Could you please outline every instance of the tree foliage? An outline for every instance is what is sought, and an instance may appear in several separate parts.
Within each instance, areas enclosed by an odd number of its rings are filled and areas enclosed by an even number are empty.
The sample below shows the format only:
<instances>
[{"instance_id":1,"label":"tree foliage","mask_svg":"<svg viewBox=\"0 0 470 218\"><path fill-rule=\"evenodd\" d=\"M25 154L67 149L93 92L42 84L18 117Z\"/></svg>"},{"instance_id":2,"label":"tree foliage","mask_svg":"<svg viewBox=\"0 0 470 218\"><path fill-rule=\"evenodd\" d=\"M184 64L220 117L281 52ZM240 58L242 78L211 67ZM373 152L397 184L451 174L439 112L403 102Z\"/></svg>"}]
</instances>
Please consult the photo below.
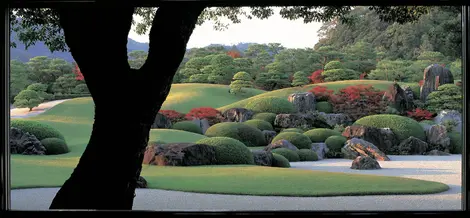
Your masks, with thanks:
<instances>
[{"instance_id":1,"label":"tree foliage","mask_svg":"<svg viewBox=\"0 0 470 218\"><path fill-rule=\"evenodd\" d=\"M251 88L253 87L252 80L252 76L245 72L237 72L233 77L232 81L230 85L230 93L237 94L237 93L241 93L243 92L243 88Z\"/></svg>"},{"instance_id":2,"label":"tree foliage","mask_svg":"<svg viewBox=\"0 0 470 218\"><path fill-rule=\"evenodd\" d=\"M14 103L13 105L18 108L29 108L29 111L32 111L33 108L38 106L42 101L42 99L39 94L35 91L31 90L22 90L14 99Z\"/></svg>"}]
</instances>

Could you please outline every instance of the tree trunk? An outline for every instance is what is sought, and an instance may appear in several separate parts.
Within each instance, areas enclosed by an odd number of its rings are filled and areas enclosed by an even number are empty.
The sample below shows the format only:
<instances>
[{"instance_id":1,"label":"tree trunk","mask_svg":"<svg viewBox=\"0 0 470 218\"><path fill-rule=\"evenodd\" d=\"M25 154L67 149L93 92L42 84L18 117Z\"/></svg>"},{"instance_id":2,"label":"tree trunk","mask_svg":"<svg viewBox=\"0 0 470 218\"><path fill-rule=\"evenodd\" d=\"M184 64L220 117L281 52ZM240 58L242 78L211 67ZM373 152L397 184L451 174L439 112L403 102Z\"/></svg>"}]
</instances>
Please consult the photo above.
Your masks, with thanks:
<instances>
[{"instance_id":1,"label":"tree trunk","mask_svg":"<svg viewBox=\"0 0 470 218\"><path fill-rule=\"evenodd\" d=\"M149 139L150 127L169 92L172 79L185 53L187 43L198 18L204 7L196 2L177 6L169 5L161 6L156 13L150 32L150 40L148 58L140 70L130 69L127 54L127 39L131 26L134 9L130 7L110 8L65 8L58 10L66 42L83 75L95 105L95 119L90 140L75 170L58 192L49 209L86 209L131 210L137 181L141 171L144 151ZM127 105L125 116L115 117L113 110L117 103ZM98 54L96 48L100 48L107 53ZM103 55L106 55L109 61L103 61Z\"/></svg>"}]
</instances>

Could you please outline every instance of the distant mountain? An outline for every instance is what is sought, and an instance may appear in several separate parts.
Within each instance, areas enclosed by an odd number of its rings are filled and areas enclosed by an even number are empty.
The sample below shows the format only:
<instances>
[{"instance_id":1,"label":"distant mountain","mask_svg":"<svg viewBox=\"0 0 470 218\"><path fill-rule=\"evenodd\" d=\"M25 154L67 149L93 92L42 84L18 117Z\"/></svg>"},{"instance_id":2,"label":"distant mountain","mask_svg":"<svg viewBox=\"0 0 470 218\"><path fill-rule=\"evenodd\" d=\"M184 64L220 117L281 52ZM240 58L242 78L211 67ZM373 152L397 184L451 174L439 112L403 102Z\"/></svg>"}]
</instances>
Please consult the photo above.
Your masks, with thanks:
<instances>
[{"instance_id":1,"label":"distant mountain","mask_svg":"<svg viewBox=\"0 0 470 218\"><path fill-rule=\"evenodd\" d=\"M33 57L38 56L46 56L52 58L60 58L72 62L74 61L73 58L69 52L55 52L51 53L47 46L42 42L38 42L34 45L25 50L25 45L17 40L16 39L16 33L12 32L10 39L11 41L16 43L16 48L10 48L10 59L14 59L18 60L22 62L26 62ZM148 43L144 43L138 42L128 37L128 45L127 43L128 52L136 50L141 50L148 51L149 45ZM257 44L255 43L238 43L236 46L239 51L244 52L247 50L248 46L252 44ZM230 50L233 46L233 45L212 44L206 47L213 46L223 46L226 50Z\"/></svg>"}]
</instances>

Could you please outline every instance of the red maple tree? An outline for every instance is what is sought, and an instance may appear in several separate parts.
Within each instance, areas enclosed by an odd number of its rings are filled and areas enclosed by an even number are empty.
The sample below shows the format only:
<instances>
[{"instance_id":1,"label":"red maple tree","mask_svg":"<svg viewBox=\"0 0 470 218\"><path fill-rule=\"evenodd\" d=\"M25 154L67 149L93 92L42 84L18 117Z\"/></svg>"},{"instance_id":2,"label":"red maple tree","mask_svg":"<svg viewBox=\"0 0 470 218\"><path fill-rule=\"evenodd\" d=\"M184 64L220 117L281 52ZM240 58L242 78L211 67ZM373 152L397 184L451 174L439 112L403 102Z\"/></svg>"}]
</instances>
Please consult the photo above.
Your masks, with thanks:
<instances>
[{"instance_id":1,"label":"red maple tree","mask_svg":"<svg viewBox=\"0 0 470 218\"><path fill-rule=\"evenodd\" d=\"M159 113L160 113L169 119L170 119L171 122L174 123L185 120L185 114L178 112L174 110L160 110Z\"/></svg>"},{"instance_id":2,"label":"red maple tree","mask_svg":"<svg viewBox=\"0 0 470 218\"><path fill-rule=\"evenodd\" d=\"M408 117L415 119L416 121L431 120L432 120L435 115L435 114L427 110L419 108L417 108L412 111L408 111L407 113Z\"/></svg>"},{"instance_id":3,"label":"red maple tree","mask_svg":"<svg viewBox=\"0 0 470 218\"><path fill-rule=\"evenodd\" d=\"M74 72L76 76L76 80L79 81L85 80L84 79L84 77L79 68L77 64L75 64L75 67Z\"/></svg>"},{"instance_id":4,"label":"red maple tree","mask_svg":"<svg viewBox=\"0 0 470 218\"><path fill-rule=\"evenodd\" d=\"M387 102L381 100L384 94L384 91L377 89L370 85L355 85L353 86L349 86L340 90L338 94L330 95L329 101L333 106L335 113L342 113L347 114L354 120L358 119L362 117L377 114L383 113L387 106Z\"/></svg>"},{"instance_id":5,"label":"red maple tree","mask_svg":"<svg viewBox=\"0 0 470 218\"><path fill-rule=\"evenodd\" d=\"M312 84L322 83L324 82L323 78L324 79L322 75L321 75L323 71L321 68L320 70L318 70L312 73L313 74L309 77L310 79Z\"/></svg>"},{"instance_id":6,"label":"red maple tree","mask_svg":"<svg viewBox=\"0 0 470 218\"><path fill-rule=\"evenodd\" d=\"M420 87L422 87L424 83L424 80L420 80L418 83Z\"/></svg>"},{"instance_id":7,"label":"red maple tree","mask_svg":"<svg viewBox=\"0 0 470 218\"><path fill-rule=\"evenodd\" d=\"M210 107L200 107L198 108L194 108L189 111L184 117L188 120L192 120L196 118L199 119L206 119L208 120L210 125L212 125L221 122L223 119L221 112L214 108Z\"/></svg>"},{"instance_id":8,"label":"red maple tree","mask_svg":"<svg viewBox=\"0 0 470 218\"><path fill-rule=\"evenodd\" d=\"M240 58L241 56L241 54L239 52L235 51L231 50L233 51L228 51L227 54L228 55L235 59L236 58Z\"/></svg>"},{"instance_id":9,"label":"red maple tree","mask_svg":"<svg viewBox=\"0 0 470 218\"><path fill-rule=\"evenodd\" d=\"M331 95L333 94L334 90L331 90L329 89L325 86L318 85L316 86L310 90L308 91L310 92L314 95L316 100L319 101L327 101L329 100Z\"/></svg>"}]
</instances>

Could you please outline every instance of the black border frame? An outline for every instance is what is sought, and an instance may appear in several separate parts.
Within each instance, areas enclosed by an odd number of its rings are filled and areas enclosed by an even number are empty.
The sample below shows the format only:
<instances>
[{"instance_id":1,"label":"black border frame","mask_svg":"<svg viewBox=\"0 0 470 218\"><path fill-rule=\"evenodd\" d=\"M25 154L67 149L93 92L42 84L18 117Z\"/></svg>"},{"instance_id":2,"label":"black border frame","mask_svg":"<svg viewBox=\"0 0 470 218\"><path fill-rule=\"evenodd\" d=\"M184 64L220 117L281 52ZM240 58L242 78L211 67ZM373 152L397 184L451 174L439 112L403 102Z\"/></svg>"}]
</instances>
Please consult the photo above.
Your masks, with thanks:
<instances>
[{"instance_id":1,"label":"black border frame","mask_svg":"<svg viewBox=\"0 0 470 218\"><path fill-rule=\"evenodd\" d=\"M470 2L463 0L415 0L411 1L403 0L387 0L383 1L369 0L354 0L350 1L336 0L130 0L121 0L120 4L124 4L143 7L153 7L165 4L176 4L189 1L192 2L197 1L207 3L210 7L223 6L279 6L312 5L458 5L462 6L462 44L463 78L462 76L464 94L463 103L464 109L462 114L463 118L463 144L467 144L466 135L470 135L470 128L466 128L467 117L470 111L467 98L470 94L467 85L470 79L467 73L470 73L470 6ZM43 211L37 212L15 211L11 211L10 196L11 185L10 162L9 135L10 115L9 87L10 59L10 47L9 14L8 12L10 7L46 7L66 5L73 5L96 4L102 6L119 3L116 1L71 0L52 0L40 1L28 0L24 1L18 0L9 0L2 3L4 15L4 42L2 46L2 55L3 59L2 70L2 102L4 111L2 121L2 145L0 148L0 214L19 215L29 216L34 215L41 217L41 215L49 216L53 214L72 215L68 212L73 212L79 216L90 211ZM325 215L346 215L350 214L363 215L379 215L383 214L398 215L428 216L431 215L448 214L459 215L468 209L468 198L469 194L466 188L467 175L466 170L468 165L467 158L470 150L463 146L462 157L462 212L448 211L422 212L400 212L396 211L382 212L322 212L318 211L306 212L287 211L271 212L246 212L242 211L234 212L180 212L168 213L164 212L132 211L142 215L149 215L153 216L156 213L163 215L237 215L272 215L276 214L283 215L292 214L305 215L315 213ZM121 211L117 212L105 211L95 213L127 213L131 211Z\"/></svg>"}]
</instances>

